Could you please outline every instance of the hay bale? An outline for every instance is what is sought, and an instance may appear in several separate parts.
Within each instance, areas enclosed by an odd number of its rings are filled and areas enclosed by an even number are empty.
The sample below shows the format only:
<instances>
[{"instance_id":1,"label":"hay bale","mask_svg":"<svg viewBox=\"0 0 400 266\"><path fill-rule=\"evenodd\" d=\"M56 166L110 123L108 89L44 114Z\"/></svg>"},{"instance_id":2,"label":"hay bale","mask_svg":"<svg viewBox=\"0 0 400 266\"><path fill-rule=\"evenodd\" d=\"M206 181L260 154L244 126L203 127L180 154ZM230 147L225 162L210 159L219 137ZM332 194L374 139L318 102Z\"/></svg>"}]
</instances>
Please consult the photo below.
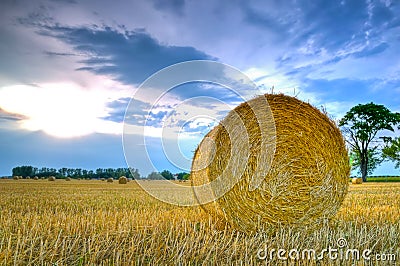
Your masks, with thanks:
<instances>
[{"instance_id":1,"label":"hay bale","mask_svg":"<svg viewBox=\"0 0 400 266\"><path fill-rule=\"evenodd\" d=\"M279 225L300 226L314 226L333 217L339 208L347 192L350 172L348 156L344 140L339 129L328 117L312 106L295 98L283 95L270 95L266 94L243 103L230 112L224 120L207 134L196 150L192 164L191 177L192 185L197 186L211 183L212 193L217 199L210 203L201 206L220 221L225 221L241 231L254 231L260 228ZM200 203L204 196L200 190L193 189ZM217 198L228 187L228 192Z\"/></svg>"},{"instance_id":2,"label":"hay bale","mask_svg":"<svg viewBox=\"0 0 400 266\"><path fill-rule=\"evenodd\" d=\"M26 176L26 179L31 179L30 176Z\"/></svg>"},{"instance_id":3,"label":"hay bale","mask_svg":"<svg viewBox=\"0 0 400 266\"><path fill-rule=\"evenodd\" d=\"M18 176L13 176L12 179L14 180L18 180L19 179Z\"/></svg>"},{"instance_id":4,"label":"hay bale","mask_svg":"<svg viewBox=\"0 0 400 266\"><path fill-rule=\"evenodd\" d=\"M121 176L118 181L120 185L121 184L127 184L128 181L126 177L125 176Z\"/></svg>"},{"instance_id":5,"label":"hay bale","mask_svg":"<svg viewBox=\"0 0 400 266\"><path fill-rule=\"evenodd\" d=\"M113 178L109 178L108 177L107 182L111 183L115 180Z\"/></svg>"},{"instance_id":6,"label":"hay bale","mask_svg":"<svg viewBox=\"0 0 400 266\"><path fill-rule=\"evenodd\" d=\"M34 176L33 180L34 179L35 180L39 180L39 177L38 176Z\"/></svg>"},{"instance_id":7,"label":"hay bale","mask_svg":"<svg viewBox=\"0 0 400 266\"><path fill-rule=\"evenodd\" d=\"M363 182L362 178L352 178L352 184L362 184Z\"/></svg>"},{"instance_id":8,"label":"hay bale","mask_svg":"<svg viewBox=\"0 0 400 266\"><path fill-rule=\"evenodd\" d=\"M107 180L104 178L99 179L102 181L103 181Z\"/></svg>"},{"instance_id":9,"label":"hay bale","mask_svg":"<svg viewBox=\"0 0 400 266\"><path fill-rule=\"evenodd\" d=\"M65 181L66 180L67 181L71 181L72 180L71 177L66 177Z\"/></svg>"},{"instance_id":10,"label":"hay bale","mask_svg":"<svg viewBox=\"0 0 400 266\"><path fill-rule=\"evenodd\" d=\"M48 179L48 181L56 181L56 178L54 176L50 176Z\"/></svg>"}]
</instances>

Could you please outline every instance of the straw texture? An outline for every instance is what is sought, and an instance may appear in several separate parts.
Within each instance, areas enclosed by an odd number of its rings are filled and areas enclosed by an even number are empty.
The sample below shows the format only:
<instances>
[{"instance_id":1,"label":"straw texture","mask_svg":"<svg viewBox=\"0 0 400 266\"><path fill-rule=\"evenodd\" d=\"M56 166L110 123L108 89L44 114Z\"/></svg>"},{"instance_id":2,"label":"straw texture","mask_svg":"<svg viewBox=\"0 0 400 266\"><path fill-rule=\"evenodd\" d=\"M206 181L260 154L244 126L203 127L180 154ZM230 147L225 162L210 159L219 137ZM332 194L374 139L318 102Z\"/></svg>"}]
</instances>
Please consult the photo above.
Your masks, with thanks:
<instances>
[{"instance_id":1,"label":"straw texture","mask_svg":"<svg viewBox=\"0 0 400 266\"><path fill-rule=\"evenodd\" d=\"M362 184L363 182L362 178L352 178L352 184Z\"/></svg>"},{"instance_id":2,"label":"straw texture","mask_svg":"<svg viewBox=\"0 0 400 266\"><path fill-rule=\"evenodd\" d=\"M253 231L262 227L280 224L285 225L316 225L334 216L339 208L347 192L350 172L348 156L343 137L334 122L314 107L295 98L283 95L266 94L241 104L229 113L227 117L217 126L208 133L196 150L193 160L191 175L192 185L197 186L210 182L220 177L227 167L236 167L229 160L244 149L249 148L249 154L241 159L246 163L244 171L238 171L240 176L235 176L235 169L228 169L232 179L238 180L228 192L213 202L202 206L203 208L222 222L226 221L236 228L243 231ZM267 123L259 123L260 117L253 112L259 108L258 103L262 97L267 99L273 118ZM229 116L233 113L239 116L244 126L242 131L233 131L229 133L226 129ZM263 173L262 183L257 186L253 184L255 174ZM247 135L248 143L237 143L236 138L244 139L241 135ZM262 134L264 127L277 135ZM268 148L268 144L274 147L274 153ZM201 169L194 167L202 164L206 166Z\"/></svg>"},{"instance_id":3,"label":"straw texture","mask_svg":"<svg viewBox=\"0 0 400 266\"><path fill-rule=\"evenodd\" d=\"M125 176L121 176L118 181L119 181L119 184L127 184L128 181L126 177Z\"/></svg>"}]
</instances>

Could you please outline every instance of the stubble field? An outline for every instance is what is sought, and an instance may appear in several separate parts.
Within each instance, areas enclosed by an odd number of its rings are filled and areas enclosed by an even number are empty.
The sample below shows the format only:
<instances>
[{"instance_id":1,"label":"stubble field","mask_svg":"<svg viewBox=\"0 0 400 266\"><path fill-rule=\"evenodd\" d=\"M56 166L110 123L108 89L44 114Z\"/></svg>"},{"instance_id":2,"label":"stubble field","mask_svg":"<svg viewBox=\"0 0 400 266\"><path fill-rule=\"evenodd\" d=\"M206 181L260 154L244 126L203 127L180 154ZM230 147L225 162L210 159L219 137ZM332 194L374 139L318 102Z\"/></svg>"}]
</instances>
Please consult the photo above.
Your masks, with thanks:
<instances>
[{"instance_id":1,"label":"stubble field","mask_svg":"<svg viewBox=\"0 0 400 266\"><path fill-rule=\"evenodd\" d=\"M70 181L60 180L53 182L45 180L0 180L0 265L396 265L400 260L400 183L368 183L360 185L350 185L350 190L339 212L333 221L308 232L281 227L275 230L244 234L213 220L198 207L177 207L160 202L147 194L134 182L124 185L93 180ZM358 260L353 252L349 257L344 256L348 249L371 250L368 261L361 256ZM317 255L324 254L320 259L303 258L301 251L314 249ZM322 252L329 247L338 249L339 257L333 258ZM277 255L278 249L284 250L287 260L280 259ZM159 187L163 190L163 183L159 181L148 181ZM337 240L343 240L345 245L340 249ZM298 251L288 256L289 251L294 249Z\"/></svg>"}]
</instances>

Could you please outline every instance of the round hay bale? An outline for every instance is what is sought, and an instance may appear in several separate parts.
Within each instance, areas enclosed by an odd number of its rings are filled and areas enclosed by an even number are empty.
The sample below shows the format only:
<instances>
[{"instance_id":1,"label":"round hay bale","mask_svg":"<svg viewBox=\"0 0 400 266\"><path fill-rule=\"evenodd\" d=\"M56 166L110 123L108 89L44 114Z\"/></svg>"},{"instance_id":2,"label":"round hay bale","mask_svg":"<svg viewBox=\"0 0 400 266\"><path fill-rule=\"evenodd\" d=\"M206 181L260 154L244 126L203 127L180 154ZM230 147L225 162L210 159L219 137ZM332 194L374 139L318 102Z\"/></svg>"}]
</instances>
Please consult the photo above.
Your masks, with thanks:
<instances>
[{"instance_id":1,"label":"round hay bale","mask_svg":"<svg viewBox=\"0 0 400 266\"><path fill-rule=\"evenodd\" d=\"M362 178L352 178L352 184L362 184L363 182Z\"/></svg>"},{"instance_id":2,"label":"round hay bale","mask_svg":"<svg viewBox=\"0 0 400 266\"><path fill-rule=\"evenodd\" d=\"M191 179L192 185L197 186L212 182L226 175L226 180L237 178L235 183L225 185L233 188L210 203L201 206L220 221L225 221L241 231L253 231L266 227L279 225L300 226L315 226L333 217L339 208L347 192L350 173L348 155L342 134L333 121L314 107L295 98L283 95L266 94L241 104L229 113L225 119L207 134L196 150L192 164ZM264 117L258 116L264 103L266 98L269 105ZM239 117L239 121L243 126L232 125L233 116ZM211 187L216 196L221 188L217 186ZM257 173L260 177L260 183L253 183ZM247 148L249 157L239 155ZM243 172L236 167L243 163ZM198 199L203 196L194 191ZM270 146L274 148L271 153ZM226 128L231 128L229 133ZM241 142L245 138L247 142Z\"/></svg>"},{"instance_id":3,"label":"round hay bale","mask_svg":"<svg viewBox=\"0 0 400 266\"><path fill-rule=\"evenodd\" d=\"M26 176L26 179L31 179L30 176Z\"/></svg>"},{"instance_id":4,"label":"round hay bale","mask_svg":"<svg viewBox=\"0 0 400 266\"><path fill-rule=\"evenodd\" d=\"M107 180L104 178L99 179L102 181L103 181Z\"/></svg>"},{"instance_id":5,"label":"round hay bale","mask_svg":"<svg viewBox=\"0 0 400 266\"><path fill-rule=\"evenodd\" d=\"M35 180L39 180L39 177L38 176L34 176L33 180L34 179Z\"/></svg>"},{"instance_id":6,"label":"round hay bale","mask_svg":"<svg viewBox=\"0 0 400 266\"><path fill-rule=\"evenodd\" d=\"M12 179L14 180L18 180L19 179L18 176L13 176Z\"/></svg>"},{"instance_id":7,"label":"round hay bale","mask_svg":"<svg viewBox=\"0 0 400 266\"><path fill-rule=\"evenodd\" d=\"M121 184L127 184L128 181L126 177L125 176L121 176L118 181L120 185Z\"/></svg>"},{"instance_id":8,"label":"round hay bale","mask_svg":"<svg viewBox=\"0 0 400 266\"><path fill-rule=\"evenodd\" d=\"M111 183L115 180L113 178L109 178L108 177L107 182Z\"/></svg>"},{"instance_id":9,"label":"round hay bale","mask_svg":"<svg viewBox=\"0 0 400 266\"><path fill-rule=\"evenodd\" d=\"M54 176L50 176L48 179L48 181L56 181L56 178Z\"/></svg>"},{"instance_id":10,"label":"round hay bale","mask_svg":"<svg viewBox=\"0 0 400 266\"><path fill-rule=\"evenodd\" d=\"M66 180L67 181L71 181L72 180L71 177L66 177L65 181Z\"/></svg>"}]
</instances>

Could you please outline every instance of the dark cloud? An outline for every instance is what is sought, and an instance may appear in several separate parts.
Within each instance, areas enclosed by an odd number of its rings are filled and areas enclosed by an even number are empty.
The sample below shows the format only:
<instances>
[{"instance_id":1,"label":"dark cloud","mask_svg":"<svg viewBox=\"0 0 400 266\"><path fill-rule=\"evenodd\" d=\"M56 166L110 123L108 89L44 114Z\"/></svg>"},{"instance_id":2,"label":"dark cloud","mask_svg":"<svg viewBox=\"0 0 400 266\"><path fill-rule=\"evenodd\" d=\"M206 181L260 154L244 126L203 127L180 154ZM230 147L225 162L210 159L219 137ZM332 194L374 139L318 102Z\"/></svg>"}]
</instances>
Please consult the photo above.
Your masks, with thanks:
<instances>
[{"instance_id":1,"label":"dark cloud","mask_svg":"<svg viewBox=\"0 0 400 266\"><path fill-rule=\"evenodd\" d=\"M18 114L10 113L0 108L0 121L2 120L13 121L17 121L21 120L26 119L26 117L22 115Z\"/></svg>"},{"instance_id":2,"label":"dark cloud","mask_svg":"<svg viewBox=\"0 0 400 266\"><path fill-rule=\"evenodd\" d=\"M47 25L42 27L40 34L54 37L73 46L74 50L89 57L81 61L84 66L78 69L90 71L99 74L108 74L125 83L132 84L139 84L152 74L159 70L172 64L190 60L213 59L212 57L192 47L188 47L172 46L160 43L146 32L140 30L120 32L110 27L101 28L94 26L90 28L86 27L69 27L57 25Z\"/></svg>"},{"instance_id":3,"label":"dark cloud","mask_svg":"<svg viewBox=\"0 0 400 266\"><path fill-rule=\"evenodd\" d=\"M79 56L79 55L73 53L69 53L55 52L45 51L44 54L50 57L64 57Z\"/></svg>"}]
</instances>

